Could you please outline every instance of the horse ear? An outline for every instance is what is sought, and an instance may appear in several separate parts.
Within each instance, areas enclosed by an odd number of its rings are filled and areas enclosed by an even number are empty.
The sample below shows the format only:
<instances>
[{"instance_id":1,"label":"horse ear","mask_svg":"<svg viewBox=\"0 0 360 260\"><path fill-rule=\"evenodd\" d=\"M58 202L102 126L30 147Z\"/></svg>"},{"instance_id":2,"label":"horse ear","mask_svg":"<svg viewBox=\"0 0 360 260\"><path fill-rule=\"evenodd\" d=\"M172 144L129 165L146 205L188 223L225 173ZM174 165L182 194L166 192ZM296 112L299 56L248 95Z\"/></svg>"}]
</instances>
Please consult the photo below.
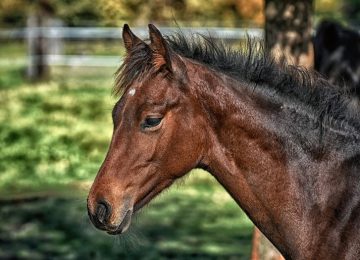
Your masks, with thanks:
<instances>
[{"instance_id":1,"label":"horse ear","mask_svg":"<svg viewBox=\"0 0 360 260\"><path fill-rule=\"evenodd\" d=\"M170 52L167 43L160 32L154 25L150 24L148 25L149 29L149 33L151 42L150 47L153 53L153 65L157 68L155 69L159 69L164 66L168 69L171 70Z\"/></svg>"},{"instance_id":2,"label":"horse ear","mask_svg":"<svg viewBox=\"0 0 360 260\"><path fill-rule=\"evenodd\" d=\"M131 31L129 26L127 25L129 24L124 24L122 34L123 39L124 43L124 45L128 53L129 53L132 48L136 45L142 43L146 44L140 39Z\"/></svg>"}]
</instances>

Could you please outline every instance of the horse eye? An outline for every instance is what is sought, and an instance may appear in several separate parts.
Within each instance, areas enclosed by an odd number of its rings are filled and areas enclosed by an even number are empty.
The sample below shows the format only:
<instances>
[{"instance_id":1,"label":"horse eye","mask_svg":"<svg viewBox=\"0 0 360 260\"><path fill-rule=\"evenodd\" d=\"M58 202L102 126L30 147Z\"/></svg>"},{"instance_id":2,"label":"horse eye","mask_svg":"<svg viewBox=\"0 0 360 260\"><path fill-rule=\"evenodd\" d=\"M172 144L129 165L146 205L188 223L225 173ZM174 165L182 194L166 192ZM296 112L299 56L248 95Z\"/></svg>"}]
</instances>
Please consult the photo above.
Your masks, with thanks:
<instances>
[{"instance_id":1,"label":"horse eye","mask_svg":"<svg viewBox=\"0 0 360 260\"><path fill-rule=\"evenodd\" d=\"M160 124L160 123L162 119L162 118L151 117L147 117L144 121L141 126L142 126L143 129L154 127Z\"/></svg>"}]
</instances>

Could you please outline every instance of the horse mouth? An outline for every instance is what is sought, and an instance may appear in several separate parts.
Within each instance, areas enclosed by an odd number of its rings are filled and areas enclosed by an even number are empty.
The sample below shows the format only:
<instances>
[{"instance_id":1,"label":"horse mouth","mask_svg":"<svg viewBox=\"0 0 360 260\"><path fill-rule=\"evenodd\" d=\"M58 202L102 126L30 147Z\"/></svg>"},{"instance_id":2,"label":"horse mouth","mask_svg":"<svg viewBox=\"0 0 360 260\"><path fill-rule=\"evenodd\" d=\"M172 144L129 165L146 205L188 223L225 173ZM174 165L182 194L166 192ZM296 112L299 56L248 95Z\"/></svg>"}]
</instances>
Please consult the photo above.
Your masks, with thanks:
<instances>
[{"instance_id":1,"label":"horse mouth","mask_svg":"<svg viewBox=\"0 0 360 260\"><path fill-rule=\"evenodd\" d=\"M107 233L111 235L117 235L125 232L129 227L130 226L133 213L133 210L131 209L126 212L125 216L119 226L112 230L107 230Z\"/></svg>"},{"instance_id":2,"label":"horse mouth","mask_svg":"<svg viewBox=\"0 0 360 260\"><path fill-rule=\"evenodd\" d=\"M134 205L134 212L137 212L139 210L149 202L157 193L155 190L153 190L149 192L143 197Z\"/></svg>"},{"instance_id":3,"label":"horse mouth","mask_svg":"<svg viewBox=\"0 0 360 260\"><path fill-rule=\"evenodd\" d=\"M162 184L164 185L158 186L155 188L154 188L147 193L139 200L135 203L134 208L134 212L136 212L138 211L148 203L155 197L165 188L171 185L174 181L175 180L169 180L166 182Z\"/></svg>"},{"instance_id":4,"label":"horse mouth","mask_svg":"<svg viewBox=\"0 0 360 260\"><path fill-rule=\"evenodd\" d=\"M121 223L116 227L109 227L105 229L108 234L113 235L118 235L124 233L129 227L130 226L133 213L137 212L139 210L145 205L149 202L154 195L154 193L157 194L153 191L151 191L148 193L137 203L135 204L133 209L129 209L126 213Z\"/></svg>"}]
</instances>

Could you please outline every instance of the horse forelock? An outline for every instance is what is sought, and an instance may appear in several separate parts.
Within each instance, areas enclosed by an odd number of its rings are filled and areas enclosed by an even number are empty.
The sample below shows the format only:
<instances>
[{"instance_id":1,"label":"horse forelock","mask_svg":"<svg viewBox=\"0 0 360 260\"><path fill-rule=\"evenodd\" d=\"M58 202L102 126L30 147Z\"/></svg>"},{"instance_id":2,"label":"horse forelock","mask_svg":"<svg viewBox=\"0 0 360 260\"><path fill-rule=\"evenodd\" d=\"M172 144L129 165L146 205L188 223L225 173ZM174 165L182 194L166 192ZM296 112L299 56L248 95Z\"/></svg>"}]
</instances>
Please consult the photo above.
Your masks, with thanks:
<instances>
[{"instance_id":1,"label":"horse forelock","mask_svg":"<svg viewBox=\"0 0 360 260\"><path fill-rule=\"evenodd\" d=\"M118 96L124 93L132 84L135 80L143 78L152 71L153 66L152 63L152 56L151 51L148 45L144 44L138 44L132 48L130 52L126 55L122 64L116 72L115 75L115 84L113 89L113 93Z\"/></svg>"}]
</instances>

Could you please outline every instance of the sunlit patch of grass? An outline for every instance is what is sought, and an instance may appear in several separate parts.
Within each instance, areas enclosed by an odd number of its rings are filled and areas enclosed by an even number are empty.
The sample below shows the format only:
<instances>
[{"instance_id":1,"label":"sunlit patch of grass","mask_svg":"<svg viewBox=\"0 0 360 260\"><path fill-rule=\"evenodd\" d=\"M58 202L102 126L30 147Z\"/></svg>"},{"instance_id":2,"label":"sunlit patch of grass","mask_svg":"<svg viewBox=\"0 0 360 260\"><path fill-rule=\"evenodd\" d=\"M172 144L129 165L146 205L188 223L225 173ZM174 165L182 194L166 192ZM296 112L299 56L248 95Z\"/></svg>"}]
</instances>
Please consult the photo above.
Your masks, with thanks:
<instances>
[{"instance_id":1,"label":"sunlit patch of grass","mask_svg":"<svg viewBox=\"0 0 360 260\"><path fill-rule=\"evenodd\" d=\"M60 81L51 81L44 83L30 84L23 82L17 87L0 89L0 142L1 146L0 161L1 177L0 188L1 192L10 191L15 185L17 190L31 189L35 186L61 184L93 178L104 157L112 133L111 109L115 99L111 97L111 77L105 77L98 79L92 84L88 81L86 75L82 81L81 74L74 78L68 78L65 89ZM0 74L0 81L5 78Z\"/></svg>"}]
</instances>

